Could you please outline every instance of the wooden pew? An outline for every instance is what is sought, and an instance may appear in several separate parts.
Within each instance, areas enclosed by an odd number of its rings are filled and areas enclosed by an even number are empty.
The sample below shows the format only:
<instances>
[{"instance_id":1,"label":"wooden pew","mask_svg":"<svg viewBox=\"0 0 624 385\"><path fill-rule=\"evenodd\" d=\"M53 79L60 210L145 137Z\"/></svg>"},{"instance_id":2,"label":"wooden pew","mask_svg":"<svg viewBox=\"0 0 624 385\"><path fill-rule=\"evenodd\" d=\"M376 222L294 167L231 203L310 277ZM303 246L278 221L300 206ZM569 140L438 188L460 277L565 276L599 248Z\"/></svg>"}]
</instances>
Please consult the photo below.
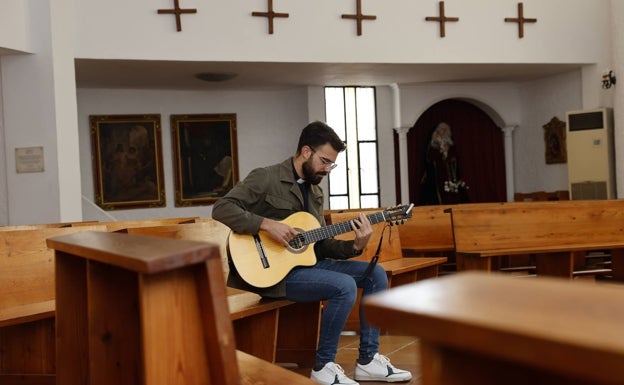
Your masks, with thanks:
<instances>
[{"instance_id":1,"label":"wooden pew","mask_svg":"<svg viewBox=\"0 0 624 385\"><path fill-rule=\"evenodd\" d=\"M412 218L403 225L398 228L400 233L403 256L408 257L421 257L442 256L447 257L448 262L440 266L440 275L454 273L457 269L456 265L455 250L451 220L449 209L453 207L499 207L508 203L496 202L490 203L468 203L452 205L441 205L415 206L412 211ZM518 256L502 256L497 262L495 267L508 271L525 270L533 268L530 264L531 260L530 256Z\"/></svg>"},{"instance_id":2,"label":"wooden pew","mask_svg":"<svg viewBox=\"0 0 624 385\"><path fill-rule=\"evenodd\" d=\"M238 349L271 362L295 363L303 367L311 367L314 363L318 337L321 310L320 303L297 303L283 299L263 299L258 295L250 292L228 288L228 301L235 332ZM229 228L221 223L211 219L204 219L192 223L176 224L156 226L136 227L120 230L129 233L180 239L212 242L219 246L224 274L229 270L227 259L227 243Z\"/></svg>"},{"instance_id":3,"label":"wooden pew","mask_svg":"<svg viewBox=\"0 0 624 385\"><path fill-rule=\"evenodd\" d=\"M415 206L412 210L412 218L402 225L398 227L404 256L424 256L439 255L448 252L454 252L454 246L450 215L445 211L454 205L433 205L431 206Z\"/></svg>"},{"instance_id":4,"label":"wooden pew","mask_svg":"<svg viewBox=\"0 0 624 385\"><path fill-rule=\"evenodd\" d=\"M534 254L536 259L536 270L538 275L551 275L570 278L589 272L578 271L584 265L586 252L594 250L611 250L613 273L614 278L624 280L624 200L602 200L594 201L518 202L505 204L497 208L456 207L450 208L458 266L458 270L492 270L492 257L503 255ZM610 273L610 269L600 269L588 273L597 274Z\"/></svg>"},{"instance_id":5,"label":"wooden pew","mask_svg":"<svg viewBox=\"0 0 624 385\"><path fill-rule=\"evenodd\" d=\"M64 385L145 383L149 385L174 383L187 384L227 385L273 383L314 384L310 379L268 362L236 350L233 328L228 308L219 247L213 243L116 233L81 232L77 234L51 238L47 244L56 251L57 334L57 382Z\"/></svg>"},{"instance_id":6,"label":"wooden pew","mask_svg":"<svg viewBox=\"0 0 624 385\"><path fill-rule=\"evenodd\" d=\"M520 201L518 202L529 201L550 201L569 200L569 194L568 190L558 190L553 192L539 191L527 193L520 193L518 192L514 194L514 201Z\"/></svg>"},{"instance_id":7,"label":"wooden pew","mask_svg":"<svg viewBox=\"0 0 624 385\"><path fill-rule=\"evenodd\" d=\"M85 231L105 231L105 227L98 225L86 225L80 228L62 227L21 227L17 229L0 231L0 297L0 383L4 385L29 383L54 384L55 362L54 348L55 344L54 322L55 310L54 275L54 252L46 246L46 238Z\"/></svg>"},{"instance_id":8,"label":"wooden pew","mask_svg":"<svg viewBox=\"0 0 624 385\"><path fill-rule=\"evenodd\" d=\"M198 217L178 217L174 218L162 218L138 220L131 220L109 221L99 222L97 223L106 226L107 231L112 232L128 228L137 227L154 226L170 224L186 223L190 223L195 221ZM75 223L71 226L77 227L86 225L84 223Z\"/></svg>"},{"instance_id":9,"label":"wooden pew","mask_svg":"<svg viewBox=\"0 0 624 385\"><path fill-rule=\"evenodd\" d=\"M382 244L377 264L385 269L388 278L389 288L424 279L438 276L439 266L447 261L446 257L438 256L432 257L410 258L403 257L402 250L402 242L398 228L406 224L393 225L384 230L385 222L373 225L373 232L366 250L353 260L370 261L374 255L383 232ZM364 210L349 210L338 212L329 212L330 225L340 223L354 219L360 211L368 215L376 213L381 210L362 209ZM361 292L344 329L359 331L359 305L361 298ZM346 233L334 237L338 239L353 239L354 233ZM408 219L407 223L413 219Z\"/></svg>"},{"instance_id":10,"label":"wooden pew","mask_svg":"<svg viewBox=\"0 0 624 385\"><path fill-rule=\"evenodd\" d=\"M422 374L421 384L472 385L507 384L612 385L624 383L624 341L621 337L621 326L624 321L624 291L618 286L583 282L572 284L568 281L552 278L530 280L513 278L500 274L487 274L480 272L460 272L454 275L403 286L367 298L363 304L367 317L373 324L390 329L397 333L419 337Z\"/></svg>"}]
</instances>

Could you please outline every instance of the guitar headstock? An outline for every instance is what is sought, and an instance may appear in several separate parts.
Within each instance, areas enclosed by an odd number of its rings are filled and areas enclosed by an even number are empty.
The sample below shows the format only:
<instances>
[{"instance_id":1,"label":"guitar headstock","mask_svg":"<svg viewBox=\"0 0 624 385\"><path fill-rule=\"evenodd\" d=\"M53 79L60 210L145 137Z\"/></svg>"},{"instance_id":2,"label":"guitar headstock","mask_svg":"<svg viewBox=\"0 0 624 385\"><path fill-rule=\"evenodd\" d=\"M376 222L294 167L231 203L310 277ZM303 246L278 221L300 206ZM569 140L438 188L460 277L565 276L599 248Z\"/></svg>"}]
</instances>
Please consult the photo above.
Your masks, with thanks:
<instances>
[{"instance_id":1,"label":"guitar headstock","mask_svg":"<svg viewBox=\"0 0 624 385\"><path fill-rule=\"evenodd\" d=\"M412 217L412 209L414 206L413 202L408 205L399 205L385 209L383 213L385 220L392 225L397 224L395 225L402 224L408 219Z\"/></svg>"}]
</instances>

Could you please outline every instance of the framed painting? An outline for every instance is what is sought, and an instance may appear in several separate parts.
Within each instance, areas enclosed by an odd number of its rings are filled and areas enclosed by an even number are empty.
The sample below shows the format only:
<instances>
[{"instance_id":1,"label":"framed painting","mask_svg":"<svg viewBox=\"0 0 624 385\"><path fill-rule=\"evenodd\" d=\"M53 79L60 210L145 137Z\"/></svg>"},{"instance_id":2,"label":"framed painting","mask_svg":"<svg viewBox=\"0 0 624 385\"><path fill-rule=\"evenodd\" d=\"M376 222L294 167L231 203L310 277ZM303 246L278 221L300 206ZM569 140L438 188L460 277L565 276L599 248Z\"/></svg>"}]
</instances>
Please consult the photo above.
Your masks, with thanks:
<instances>
[{"instance_id":1,"label":"framed painting","mask_svg":"<svg viewBox=\"0 0 624 385\"><path fill-rule=\"evenodd\" d=\"M553 117L548 124L543 125L545 146L545 158L547 164L563 163L567 163L566 129L566 123L555 117Z\"/></svg>"},{"instance_id":2,"label":"framed painting","mask_svg":"<svg viewBox=\"0 0 624 385\"><path fill-rule=\"evenodd\" d=\"M161 118L159 114L147 115L90 115L90 129L92 152L95 203L105 210L112 210L157 207L162 207L166 205L163 173L161 131Z\"/></svg>"},{"instance_id":3,"label":"framed painting","mask_svg":"<svg viewBox=\"0 0 624 385\"><path fill-rule=\"evenodd\" d=\"M175 206L187 206L210 205L222 197L239 181L238 169L236 114L192 114L190 115L170 115L174 166L175 194Z\"/></svg>"}]
</instances>

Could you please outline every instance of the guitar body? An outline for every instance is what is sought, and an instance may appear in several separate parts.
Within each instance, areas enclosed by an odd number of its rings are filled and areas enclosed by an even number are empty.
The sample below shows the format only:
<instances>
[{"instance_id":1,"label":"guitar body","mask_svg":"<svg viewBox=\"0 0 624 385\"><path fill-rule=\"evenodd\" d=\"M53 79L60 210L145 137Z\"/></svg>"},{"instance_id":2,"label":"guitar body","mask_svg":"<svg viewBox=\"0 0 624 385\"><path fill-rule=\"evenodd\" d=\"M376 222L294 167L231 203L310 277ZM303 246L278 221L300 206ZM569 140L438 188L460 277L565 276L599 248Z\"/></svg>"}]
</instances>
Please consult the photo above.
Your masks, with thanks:
<instances>
[{"instance_id":1,"label":"guitar body","mask_svg":"<svg viewBox=\"0 0 624 385\"><path fill-rule=\"evenodd\" d=\"M231 232L228 239L228 254L241 277L252 286L263 288L272 286L280 282L295 266L313 266L316 262L313 244L308 244L298 249L284 246L276 241L266 232L261 231L256 236ZM300 231L305 231L320 228L320 224L314 216L306 212L297 212L280 221Z\"/></svg>"},{"instance_id":2,"label":"guitar body","mask_svg":"<svg viewBox=\"0 0 624 385\"><path fill-rule=\"evenodd\" d=\"M350 221L343 222L321 227L317 219L308 212L296 212L280 222L287 224L300 232L289 243L288 248L272 239L267 232L261 231L256 235L230 233L228 240L228 255L242 279L251 285L260 288L270 287L278 283L294 268L298 266L313 266L316 262L316 258L313 245L318 241L352 231ZM371 224L386 222L393 224L400 224L410 217L413 204L398 206L367 216Z\"/></svg>"}]
</instances>

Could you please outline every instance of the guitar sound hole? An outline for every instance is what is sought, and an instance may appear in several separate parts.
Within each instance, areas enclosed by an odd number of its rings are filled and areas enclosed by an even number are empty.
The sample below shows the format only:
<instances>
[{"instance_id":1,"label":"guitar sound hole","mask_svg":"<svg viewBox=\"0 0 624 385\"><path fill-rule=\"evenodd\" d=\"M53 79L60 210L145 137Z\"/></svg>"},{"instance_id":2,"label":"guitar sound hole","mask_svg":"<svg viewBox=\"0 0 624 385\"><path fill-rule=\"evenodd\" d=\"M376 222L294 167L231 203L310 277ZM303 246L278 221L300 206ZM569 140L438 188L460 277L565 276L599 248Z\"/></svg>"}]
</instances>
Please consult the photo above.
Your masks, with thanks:
<instances>
[{"instance_id":1,"label":"guitar sound hole","mask_svg":"<svg viewBox=\"0 0 624 385\"><path fill-rule=\"evenodd\" d=\"M294 250L298 250L305 246L305 239L303 235L300 234L295 237L289 242L289 246Z\"/></svg>"}]
</instances>

